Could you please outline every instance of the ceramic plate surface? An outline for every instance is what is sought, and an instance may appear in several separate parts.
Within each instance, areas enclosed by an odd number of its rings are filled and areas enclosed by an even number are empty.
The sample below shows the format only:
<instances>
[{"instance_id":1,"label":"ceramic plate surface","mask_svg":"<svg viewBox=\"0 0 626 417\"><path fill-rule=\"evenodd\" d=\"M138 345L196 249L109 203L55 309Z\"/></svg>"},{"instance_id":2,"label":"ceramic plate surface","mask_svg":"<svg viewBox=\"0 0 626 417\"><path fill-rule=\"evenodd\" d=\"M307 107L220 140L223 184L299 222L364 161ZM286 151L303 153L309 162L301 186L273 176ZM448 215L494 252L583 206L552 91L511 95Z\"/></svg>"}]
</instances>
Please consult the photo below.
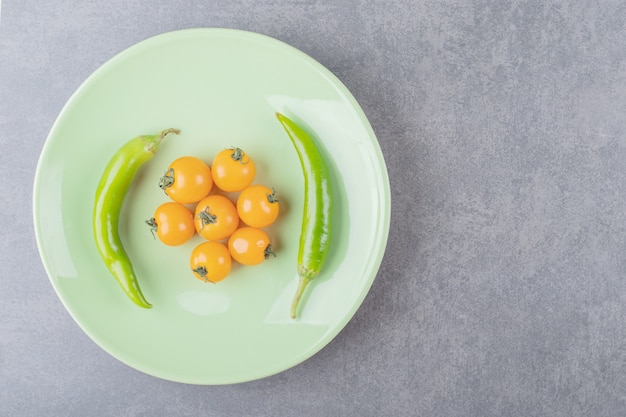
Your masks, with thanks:
<instances>
[{"instance_id":1,"label":"ceramic plate surface","mask_svg":"<svg viewBox=\"0 0 626 417\"><path fill-rule=\"evenodd\" d=\"M293 47L267 36L230 29L193 29L163 34L146 40L120 53L94 72L71 97L52 128L41 155L35 177L33 206L36 236L41 257L52 284L69 313L94 342L122 362L148 374L168 380L197 384L226 384L254 380L286 370L315 354L337 335L359 308L377 273L385 249L389 227L390 199L388 176L378 142L362 110L345 86L323 66ZM230 277L216 285L206 284L194 278L188 268L190 251L203 240L197 235L185 245L171 248L154 239L144 222L167 198L157 184L170 162L183 155L195 155L209 162L219 150L237 145L254 158L258 169L255 181L276 188L281 195L281 214L277 222L268 228L277 256L255 267L234 266ZM121 213L120 234L138 276L142 290L154 307L145 311L128 300L102 262L94 243L91 221L96 186L108 160L121 145L138 134L152 134L171 127L181 129L181 135L169 135L154 158L142 168L127 197ZM296 263L303 205L303 177L297 154L274 114L280 111L305 127L317 140L331 167L334 190L334 233L331 252L320 277L308 288L299 320L290 319L289 307L297 285Z\"/></svg>"}]
</instances>

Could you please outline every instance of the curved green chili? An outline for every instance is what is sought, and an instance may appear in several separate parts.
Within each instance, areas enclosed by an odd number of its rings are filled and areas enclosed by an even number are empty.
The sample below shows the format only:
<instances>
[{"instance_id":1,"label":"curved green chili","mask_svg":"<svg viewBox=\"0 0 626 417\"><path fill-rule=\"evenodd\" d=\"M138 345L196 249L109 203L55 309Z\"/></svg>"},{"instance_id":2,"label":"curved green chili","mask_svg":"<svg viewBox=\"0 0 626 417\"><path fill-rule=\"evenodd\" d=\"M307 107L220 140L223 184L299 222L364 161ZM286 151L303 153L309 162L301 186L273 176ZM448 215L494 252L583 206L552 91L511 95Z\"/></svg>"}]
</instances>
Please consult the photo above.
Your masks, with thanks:
<instances>
[{"instance_id":1,"label":"curved green chili","mask_svg":"<svg viewBox=\"0 0 626 417\"><path fill-rule=\"evenodd\" d=\"M299 125L280 113L275 114L290 138L298 154L304 175L304 207L298 255L298 266L299 284L291 306L291 317L296 318L298 305L308 284L317 277L328 254L330 245L332 220L332 191L330 177L330 171L323 157L312 138Z\"/></svg>"},{"instance_id":2,"label":"curved green chili","mask_svg":"<svg viewBox=\"0 0 626 417\"><path fill-rule=\"evenodd\" d=\"M163 138L170 133L178 134L180 131L176 129L167 129L158 134L137 136L122 146L113 156L104 170L96 191L93 215L93 232L97 248L105 264L129 298L140 307L147 308L153 307L145 298L141 290L131 262L122 244L118 230L120 212L124 198L132 182L140 168L153 157L158 149Z\"/></svg>"}]
</instances>

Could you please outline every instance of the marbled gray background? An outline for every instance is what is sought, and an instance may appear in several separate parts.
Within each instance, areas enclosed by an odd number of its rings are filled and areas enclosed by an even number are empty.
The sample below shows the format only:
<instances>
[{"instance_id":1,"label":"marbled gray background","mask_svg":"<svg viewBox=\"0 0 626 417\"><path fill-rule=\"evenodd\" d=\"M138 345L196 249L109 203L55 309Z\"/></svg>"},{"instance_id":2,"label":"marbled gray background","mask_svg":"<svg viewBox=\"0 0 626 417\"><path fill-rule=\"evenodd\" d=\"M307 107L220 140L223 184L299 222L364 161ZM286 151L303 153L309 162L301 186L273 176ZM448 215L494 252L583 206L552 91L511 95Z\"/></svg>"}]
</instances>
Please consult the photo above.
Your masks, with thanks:
<instances>
[{"instance_id":1,"label":"marbled gray background","mask_svg":"<svg viewBox=\"0 0 626 417\"><path fill-rule=\"evenodd\" d=\"M0 159L3 180L0 223L0 416L626 416L626 2L622 1L446 1L166 0L57 1L3 0L0 15ZM104 353L75 324L56 297L38 257L31 219L32 182L37 159L51 125L69 96L90 73L116 53L154 34L190 27L231 27L269 34L306 52L333 71L356 96L376 131L387 163L392 187L392 220L388 248L379 274L361 309L338 337L310 360L281 374L258 381L231 386L203 387L166 382L137 372Z\"/></svg>"}]
</instances>

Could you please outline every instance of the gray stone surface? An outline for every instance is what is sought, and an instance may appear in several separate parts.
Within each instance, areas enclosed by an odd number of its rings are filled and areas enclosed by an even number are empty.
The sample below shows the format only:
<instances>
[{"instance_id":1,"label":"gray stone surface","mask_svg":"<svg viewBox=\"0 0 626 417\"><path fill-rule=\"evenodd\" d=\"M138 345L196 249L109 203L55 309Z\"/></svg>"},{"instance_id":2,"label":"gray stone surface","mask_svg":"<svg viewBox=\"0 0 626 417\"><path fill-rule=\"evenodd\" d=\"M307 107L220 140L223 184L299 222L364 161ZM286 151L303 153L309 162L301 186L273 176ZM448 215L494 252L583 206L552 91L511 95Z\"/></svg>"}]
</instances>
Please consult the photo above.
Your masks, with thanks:
<instances>
[{"instance_id":1,"label":"gray stone surface","mask_svg":"<svg viewBox=\"0 0 626 417\"><path fill-rule=\"evenodd\" d=\"M57 1L3 0L0 15L0 160L4 185L0 197L0 416L19 416L624 416L626 411L626 5L624 1L311 1L241 0L221 1L166 0ZM103 352L74 323L57 298L38 257L31 219L32 184L38 156L51 125L69 96L90 73L116 53L154 34L190 27L231 27L268 34L305 51L333 71L352 91L370 119L386 158L392 189L392 222L386 256L370 293L352 321L326 348L299 366L266 379L232 386L202 387L167 382L137 372Z\"/></svg>"}]
</instances>

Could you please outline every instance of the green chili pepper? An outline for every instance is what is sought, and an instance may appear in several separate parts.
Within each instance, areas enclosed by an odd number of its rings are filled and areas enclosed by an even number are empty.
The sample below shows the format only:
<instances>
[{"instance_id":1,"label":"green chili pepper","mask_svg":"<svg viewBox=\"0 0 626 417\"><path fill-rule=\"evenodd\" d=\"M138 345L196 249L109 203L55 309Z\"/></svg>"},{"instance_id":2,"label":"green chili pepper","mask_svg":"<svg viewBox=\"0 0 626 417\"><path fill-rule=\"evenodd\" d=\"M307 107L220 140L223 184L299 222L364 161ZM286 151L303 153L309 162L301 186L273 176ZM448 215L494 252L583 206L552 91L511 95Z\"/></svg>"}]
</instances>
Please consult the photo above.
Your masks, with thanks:
<instances>
[{"instance_id":1,"label":"green chili pepper","mask_svg":"<svg viewBox=\"0 0 626 417\"><path fill-rule=\"evenodd\" d=\"M298 266L299 284L291 306L291 317L296 318L298 305L308 284L317 277L328 254L331 236L332 210L332 193L330 177L330 171L323 157L312 138L297 124L282 114L276 112L276 116L290 138L298 154L304 175L304 208L298 255Z\"/></svg>"},{"instance_id":2,"label":"green chili pepper","mask_svg":"<svg viewBox=\"0 0 626 417\"><path fill-rule=\"evenodd\" d=\"M135 137L120 148L114 155L104 170L96 191L93 215L93 231L97 248L105 264L129 298L140 307L147 308L153 307L145 298L141 290L131 262L122 244L118 231L119 217L123 201L130 186L140 168L153 157L163 139L170 133L181 133L176 129L167 129L156 135L143 135Z\"/></svg>"}]
</instances>

